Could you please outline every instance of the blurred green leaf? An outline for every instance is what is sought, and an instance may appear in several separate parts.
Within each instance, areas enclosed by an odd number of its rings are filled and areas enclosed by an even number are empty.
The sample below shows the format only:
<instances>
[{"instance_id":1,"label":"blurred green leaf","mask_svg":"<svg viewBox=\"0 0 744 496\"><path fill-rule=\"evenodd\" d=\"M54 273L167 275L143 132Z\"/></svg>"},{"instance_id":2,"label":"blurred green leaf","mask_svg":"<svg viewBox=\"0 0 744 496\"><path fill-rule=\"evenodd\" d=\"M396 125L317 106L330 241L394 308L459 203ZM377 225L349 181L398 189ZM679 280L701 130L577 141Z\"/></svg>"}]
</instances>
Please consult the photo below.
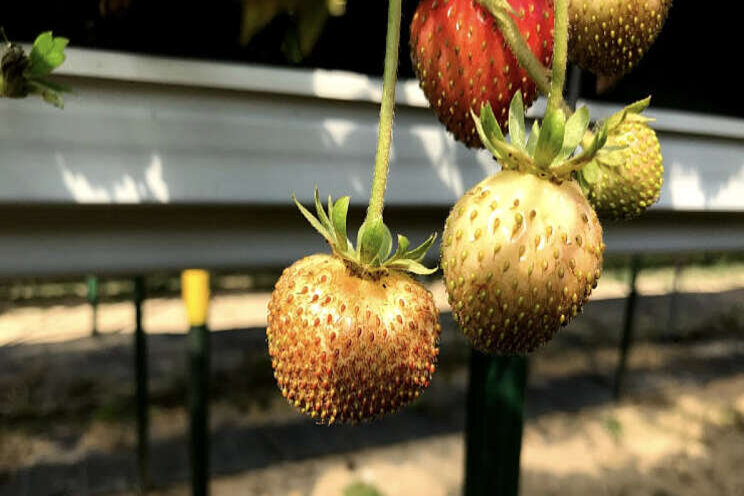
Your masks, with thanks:
<instances>
[{"instance_id":1,"label":"blurred green leaf","mask_svg":"<svg viewBox=\"0 0 744 496\"><path fill-rule=\"evenodd\" d=\"M47 75L62 64L66 58L64 51L69 42L66 38L53 36L51 31L40 34L35 40L29 55L30 62L26 72L27 76L31 78L39 78Z\"/></svg>"}]
</instances>

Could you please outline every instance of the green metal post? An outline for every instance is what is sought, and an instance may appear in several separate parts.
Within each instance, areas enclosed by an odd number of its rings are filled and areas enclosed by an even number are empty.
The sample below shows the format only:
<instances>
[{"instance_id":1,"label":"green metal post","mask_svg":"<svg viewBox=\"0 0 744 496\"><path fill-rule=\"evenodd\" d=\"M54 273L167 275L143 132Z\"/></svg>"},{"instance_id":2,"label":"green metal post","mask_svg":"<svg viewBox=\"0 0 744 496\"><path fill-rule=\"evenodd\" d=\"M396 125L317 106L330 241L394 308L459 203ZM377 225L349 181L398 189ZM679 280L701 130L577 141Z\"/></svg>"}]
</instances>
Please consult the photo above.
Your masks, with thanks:
<instances>
[{"instance_id":1,"label":"green metal post","mask_svg":"<svg viewBox=\"0 0 744 496\"><path fill-rule=\"evenodd\" d=\"M190 452L192 467L192 495L197 496L204 496L208 494L209 451L208 440L208 381L209 359L209 333L206 325L190 327L188 339L191 382L190 405L191 429L191 447Z\"/></svg>"},{"instance_id":2,"label":"green metal post","mask_svg":"<svg viewBox=\"0 0 744 496\"><path fill-rule=\"evenodd\" d=\"M623 327L623 333L621 338L618 363L615 372L613 387L613 395L616 400L620 399L622 392L622 385L627 365L628 356L632 342L634 317L637 297L636 279L641 266L641 261L640 256L634 255L631 259L631 267L630 292L626 300L626 304Z\"/></svg>"},{"instance_id":3,"label":"green metal post","mask_svg":"<svg viewBox=\"0 0 744 496\"><path fill-rule=\"evenodd\" d=\"M519 491L520 456L523 425L527 364L526 357L492 357L473 350L470 365L470 380L467 404L466 435L466 459L465 496L517 496Z\"/></svg>"},{"instance_id":4,"label":"green metal post","mask_svg":"<svg viewBox=\"0 0 744 496\"><path fill-rule=\"evenodd\" d=\"M185 270L182 275L182 292L190 326L188 337L188 345L190 380L189 408L191 421L190 428L190 456L192 472L192 496L204 496L208 495L209 467L209 442L208 438L209 418L208 406L209 394L209 356L210 352L209 333L206 322L209 300L209 274L202 270Z\"/></svg>"},{"instance_id":5,"label":"green metal post","mask_svg":"<svg viewBox=\"0 0 744 496\"><path fill-rule=\"evenodd\" d=\"M94 337L99 335L97 324L97 320L99 297L99 282L97 277L92 275L86 276L87 298L92 310L92 326L91 335Z\"/></svg>"},{"instance_id":6,"label":"green metal post","mask_svg":"<svg viewBox=\"0 0 744 496\"><path fill-rule=\"evenodd\" d=\"M134 279L135 329L135 359L136 393L137 446L138 488L138 494L146 494L148 485L149 444L148 387L147 342L142 322L143 318L142 305L146 296L144 278L140 276Z\"/></svg>"}]
</instances>

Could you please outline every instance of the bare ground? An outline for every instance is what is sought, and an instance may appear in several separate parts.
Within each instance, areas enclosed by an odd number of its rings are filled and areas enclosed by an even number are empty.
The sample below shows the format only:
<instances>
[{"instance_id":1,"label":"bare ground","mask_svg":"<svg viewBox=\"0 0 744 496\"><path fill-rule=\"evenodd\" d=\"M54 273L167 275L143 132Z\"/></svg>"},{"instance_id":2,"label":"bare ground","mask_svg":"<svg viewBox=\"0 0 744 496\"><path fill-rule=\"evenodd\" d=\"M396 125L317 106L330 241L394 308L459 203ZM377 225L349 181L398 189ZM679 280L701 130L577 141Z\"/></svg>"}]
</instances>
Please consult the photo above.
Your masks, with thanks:
<instances>
[{"instance_id":1,"label":"bare ground","mask_svg":"<svg viewBox=\"0 0 744 496\"><path fill-rule=\"evenodd\" d=\"M624 399L619 404L611 400L611 383L624 304L621 284L588 306L584 316L559 334L555 341L531 358L522 465L522 493L526 495L578 494L637 495L744 495L744 434L744 291L729 273L728 286L703 281L708 286L671 296L657 280L657 291L647 290L638 307L637 343L632 352ZM337 495L354 480L370 482L386 495L455 495L461 492L463 473L463 435L468 349L446 315L440 368L430 389L413 407L375 424L352 427L317 427L292 411L275 389L260 327L212 333L211 451L213 495ZM135 478L132 338L124 331L98 337L13 339L14 344L0 347L0 495L132 494ZM151 437L150 470L155 495L187 495L188 464L184 335L164 327L150 338ZM222 301L221 318L259 319L255 297ZM76 329L87 328L78 316ZM168 319L176 318L173 304ZM10 322L6 311L0 323Z\"/></svg>"}]
</instances>

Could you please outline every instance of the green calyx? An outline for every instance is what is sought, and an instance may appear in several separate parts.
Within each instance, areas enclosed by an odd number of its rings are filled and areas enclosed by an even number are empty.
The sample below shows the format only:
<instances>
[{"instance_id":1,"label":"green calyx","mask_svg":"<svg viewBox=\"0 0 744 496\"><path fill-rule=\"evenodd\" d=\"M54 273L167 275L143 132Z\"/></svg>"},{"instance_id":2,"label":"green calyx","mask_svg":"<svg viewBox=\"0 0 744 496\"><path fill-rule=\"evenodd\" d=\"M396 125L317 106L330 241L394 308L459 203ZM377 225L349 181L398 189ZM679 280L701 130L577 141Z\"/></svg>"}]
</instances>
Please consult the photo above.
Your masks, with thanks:
<instances>
[{"instance_id":1,"label":"green calyx","mask_svg":"<svg viewBox=\"0 0 744 496\"><path fill-rule=\"evenodd\" d=\"M591 185L598 183L602 180L603 175L610 173L616 168L622 166L626 160L625 154L619 152L626 148L609 144L600 147L590 160L580 169L576 170L576 177L585 194L591 190ZM654 120L640 114L650 105L651 96L636 102L625 107L608 118L600 127L599 131L593 136L587 136L584 140L589 147L591 141L597 141L597 135L602 134L602 140L605 142L617 133L618 129L623 123L632 122L647 123Z\"/></svg>"},{"instance_id":2,"label":"green calyx","mask_svg":"<svg viewBox=\"0 0 744 496\"><path fill-rule=\"evenodd\" d=\"M438 268L428 268L421 263L437 237L435 233L417 247L410 249L410 242L406 236L397 235L398 243L396 250L392 251L393 243L391 233L381 218L367 219L358 230L356 248L347 237L347 216L350 198L346 196L339 198L335 203L329 194L327 209L322 205L317 188L314 195L315 201L316 215L314 215L298 201L294 194L292 197L302 214L308 221L329 243L335 255L340 257L368 273L386 270L399 270L421 275L433 274Z\"/></svg>"},{"instance_id":3,"label":"green calyx","mask_svg":"<svg viewBox=\"0 0 744 496\"><path fill-rule=\"evenodd\" d=\"M50 31L39 35L34 42L31 50L27 56L20 46L7 42L2 51L2 56L0 60L0 96L11 98L23 98L30 94L38 94L47 102L61 109L64 104L61 93L71 91L67 87L51 81L45 78L64 62L66 57L64 52L69 40L62 37L54 37Z\"/></svg>"},{"instance_id":4,"label":"green calyx","mask_svg":"<svg viewBox=\"0 0 744 496\"><path fill-rule=\"evenodd\" d=\"M594 164L616 151L617 147L607 145L608 136L622 123L629 119L647 119L639 114L649 105L650 97L630 105L603 122L595 124L593 132L588 131L590 117L588 107L582 106L567 119L562 107L549 105L542 122L534 121L531 131L527 137L524 116L524 108L521 93L517 91L510 104L508 125L509 131L509 142L502 132L489 103L481 107L480 116L471 110L477 131L484 145L500 163L505 170L514 170L562 180L569 179L575 173L579 173L588 167L589 182L594 180Z\"/></svg>"},{"instance_id":5,"label":"green calyx","mask_svg":"<svg viewBox=\"0 0 744 496\"><path fill-rule=\"evenodd\" d=\"M542 122L535 121L528 138L526 132L524 116L524 107L521 92L516 92L510 104L508 123L509 142L501 131L491 107L488 103L481 108L480 117L471 110L476 128L483 143L501 164L503 168L541 175L547 175L562 178L568 177L570 173L563 172L560 167L572 160L585 160L585 150L571 158L581 143L589 124L589 113L587 107L582 107L567 119L562 109L549 107ZM599 148L603 143L598 142L589 148Z\"/></svg>"}]
</instances>

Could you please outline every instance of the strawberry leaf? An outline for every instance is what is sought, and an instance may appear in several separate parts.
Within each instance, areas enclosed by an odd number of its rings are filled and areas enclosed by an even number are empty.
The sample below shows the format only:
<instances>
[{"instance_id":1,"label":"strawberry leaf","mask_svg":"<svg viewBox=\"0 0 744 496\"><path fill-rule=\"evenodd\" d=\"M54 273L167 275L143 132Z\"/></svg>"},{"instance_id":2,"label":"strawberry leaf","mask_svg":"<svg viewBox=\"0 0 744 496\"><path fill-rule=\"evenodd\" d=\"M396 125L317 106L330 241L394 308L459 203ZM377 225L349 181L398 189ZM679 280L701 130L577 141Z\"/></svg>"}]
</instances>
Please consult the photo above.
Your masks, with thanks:
<instances>
[{"instance_id":1,"label":"strawberry leaf","mask_svg":"<svg viewBox=\"0 0 744 496\"><path fill-rule=\"evenodd\" d=\"M26 70L26 76L30 78L39 78L47 75L62 64L65 60L64 50L70 40L62 37L53 37L52 32L48 31L39 35L34 42L29 55L30 64Z\"/></svg>"},{"instance_id":2,"label":"strawberry leaf","mask_svg":"<svg viewBox=\"0 0 744 496\"><path fill-rule=\"evenodd\" d=\"M525 149L525 133L524 110L524 106L521 94L521 91L517 91L514 95L511 101L509 111L509 132L511 143L517 147L523 150Z\"/></svg>"}]
</instances>

